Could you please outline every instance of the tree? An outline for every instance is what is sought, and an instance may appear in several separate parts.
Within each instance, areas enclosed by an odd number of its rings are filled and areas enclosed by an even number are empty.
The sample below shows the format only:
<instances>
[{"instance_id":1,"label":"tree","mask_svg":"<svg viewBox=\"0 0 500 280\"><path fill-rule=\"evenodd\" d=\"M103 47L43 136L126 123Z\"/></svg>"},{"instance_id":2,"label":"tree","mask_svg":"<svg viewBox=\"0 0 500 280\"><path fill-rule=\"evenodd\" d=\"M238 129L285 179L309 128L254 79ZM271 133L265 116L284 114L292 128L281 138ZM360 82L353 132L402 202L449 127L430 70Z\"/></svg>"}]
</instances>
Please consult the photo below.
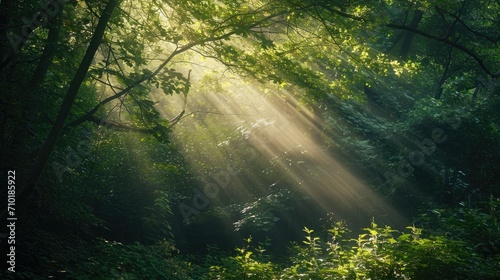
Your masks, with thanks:
<instances>
[{"instance_id":1,"label":"tree","mask_svg":"<svg viewBox=\"0 0 500 280\"><path fill-rule=\"evenodd\" d=\"M81 84L83 81L98 48L101 42L107 25L115 8L116 8L120 0L110 0L106 5L103 11L87 50L77 71L68 89L65 97L61 106L57 117L49 135L40 153L39 157L31 171L30 175L25 184L17 196L18 203L22 204L35 188L41 174L47 162L50 155L54 148L63 128L65 122L70 113L73 104ZM4 212L2 216L7 215Z\"/></svg>"}]
</instances>

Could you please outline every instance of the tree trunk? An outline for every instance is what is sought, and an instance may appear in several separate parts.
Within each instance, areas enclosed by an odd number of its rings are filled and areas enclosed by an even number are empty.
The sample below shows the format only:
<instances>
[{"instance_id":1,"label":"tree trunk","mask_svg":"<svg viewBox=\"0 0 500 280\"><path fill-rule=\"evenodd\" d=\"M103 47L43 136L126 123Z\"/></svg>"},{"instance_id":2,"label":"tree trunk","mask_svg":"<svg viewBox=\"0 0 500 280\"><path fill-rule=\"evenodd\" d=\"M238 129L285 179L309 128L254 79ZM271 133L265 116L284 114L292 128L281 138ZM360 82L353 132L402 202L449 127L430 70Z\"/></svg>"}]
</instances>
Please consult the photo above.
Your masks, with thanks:
<instances>
[{"instance_id":1,"label":"tree trunk","mask_svg":"<svg viewBox=\"0 0 500 280\"><path fill-rule=\"evenodd\" d=\"M37 87L41 83L42 83L47 73L55 53L57 42L59 38L59 34L61 29L62 19L62 8L55 17L51 19L47 41L45 46L41 57L33 75L30 82L30 85L32 88Z\"/></svg>"},{"instance_id":2,"label":"tree trunk","mask_svg":"<svg viewBox=\"0 0 500 280\"><path fill-rule=\"evenodd\" d=\"M55 46L59 37L59 33L61 28L61 16L62 10L59 14L52 18L47 41L40 59L30 82L23 87L23 91L27 93L22 99L23 101L22 114L20 118L11 120L16 123L11 142L11 147L7 150L11 153L10 157L14 157L18 151L25 150L30 137L30 129L33 125L36 119L40 105L40 86L44 79L47 73L56 50Z\"/></svg>"},{"instance_id":3,"label":"tree trunk","mask_svg":"<svg viewBox=\"0 0 500 280\"><path fill-rule=\"evenodd\" d=\"M3 69L8 63L10 54L9 43L8 33L11 16L9 12L9 6L10 2L6 1L0 1L0 81L6 80L6 76Z\"/></svg>"},{"instance_id":4,"label":"tree trunk","mask_svg":"<svg viewBox=\"0 0 500 280\"><path fill-rule=\"evenodd\" d=\"M31 170L30 174L24 186L17 195L17 201L20 205L26 200L33 191L52 152L58 139L75 99L79 89L84 79L97 50L101 43L107 25L111 17L112 13L118 5L119 0L109 0L100 18L88 48L76 73L68 89L59 111L58 115L46 141L35 164ZM7 214L5 210L1 218L2 220Z\"/></svg>"},{"instance_id":5,"label":"tree trunk","mask_svg":"<svg viewBox=\"0 0 500 280\"><path fill-rule=\"evenodd\" d=\"M415 34L411 32L407 32L403 42L400 51L399 56L403 61L407 60L411 45L413 38ZM410 24L410 27L416 30L422 18L423 14L423 12L419 10L416 10L413 15L412 20Z\"/></svg>"}]
</instances>

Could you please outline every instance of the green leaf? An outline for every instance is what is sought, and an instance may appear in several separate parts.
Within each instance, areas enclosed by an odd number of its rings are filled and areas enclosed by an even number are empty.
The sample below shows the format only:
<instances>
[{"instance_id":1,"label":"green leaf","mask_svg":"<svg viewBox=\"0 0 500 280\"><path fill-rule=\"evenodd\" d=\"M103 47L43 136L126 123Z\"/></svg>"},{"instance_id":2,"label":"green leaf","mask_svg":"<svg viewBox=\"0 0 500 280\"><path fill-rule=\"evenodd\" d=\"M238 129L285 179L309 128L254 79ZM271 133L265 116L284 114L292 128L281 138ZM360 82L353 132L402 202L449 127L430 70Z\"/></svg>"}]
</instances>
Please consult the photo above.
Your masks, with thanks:
<instances>
[{"instance_id":1,"label":"green leaf","mask_svg":"<svg viewBox=\"0 0 500 280\"><path fill-rule=\"evenodd\" d=\"M403 234L399 236L398 239L398 240L403 241L404 241L408 240L411 236L411 234Z\"/></svg>"}]
</instances>

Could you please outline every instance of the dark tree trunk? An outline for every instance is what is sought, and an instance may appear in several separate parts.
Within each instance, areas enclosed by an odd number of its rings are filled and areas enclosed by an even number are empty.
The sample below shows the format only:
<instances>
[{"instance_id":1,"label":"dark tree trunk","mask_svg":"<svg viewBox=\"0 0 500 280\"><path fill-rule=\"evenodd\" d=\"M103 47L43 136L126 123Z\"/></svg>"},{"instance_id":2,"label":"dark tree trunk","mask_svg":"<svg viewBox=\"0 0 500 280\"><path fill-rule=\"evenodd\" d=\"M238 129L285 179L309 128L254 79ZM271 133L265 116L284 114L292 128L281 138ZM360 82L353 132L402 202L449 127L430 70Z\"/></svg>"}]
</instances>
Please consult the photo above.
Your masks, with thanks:
<instances>
[{"instance_id":1,"label":"dark tree trunk","mask_svg":"<svg viewBox=\"0 0 500 280\"><path fill-rule=\"evenodd\" d=\"M400 50L399 57L403 60L407 60L411 45L415 33L409 32L407 32L405 36ZM416 10L413 15L412 20L410 23L410 27L416 30L421 20L423 15L423 11Z\"/></svg>"},{"instance_id":2,"label":"dark tree trunk","mask_svg":"<svg viewBox=\"0 0 500 280\"><path fill-rule=\"evenodd\" d=\"M17 201L20 205L28 198L35 188L49 157L53 150L61 132L65 122L70 112L79 89L86 75L97 50L101 43L107 25L115 8L117 7L119 0L109 0L102 14L88 48L76 73L68 89L65 97L60 108L59 112L54 124L34 166L33 167L27 180L23 187L17 195ZM4 211L1 220L8 214Z\"/></svg>"},{"instance_id":3,"label":"dark tree trunk","mask_svg":"<svg viewBox=\"0 0 500 280\"><path fill-rule=\"evenodd\" d=\"M48 33L47 42L45 46L41 57L33 75L30 82L30 87L38 87L39 84L42 83L47 73L55 53L57 42L59 38L59 34L61 29L62 19L62 10L60 10L58 14L53 18L51 20Z\"/></svg>"},{"instance_id":4,"label":"dark tree trunk","mask_svg":"<svg viewBox=\"0 0 500 280\"><path fill-rule=\"evenodd\" d=\"M11 17L9 10L9 1L1 1L0 4L0 75L0 82L6 79L4 74L2 70L8 64L10 53L8 35L9 26Z\"/></svg>"},{"instance_id":5,"label":"dark tree trunk","mask_svg":"<svg viewBox=\"0 0 500 280\"><path fill-rule=\"evenodd\" d=\"M40 86L44 79L47 73L56 50L56 46L59 35L61 24L61 12L52 19L46 44L41 57L38 63L30 82L24 86L22 90L26 93L22 99L23 106L21 118L11 120L17 123L12 134L11 146L8 150L12 153L10 156L14 157L16 152L26 150L26 146L29 141L31 130L33 126L38 112L40 97Z\"/></svg>"}]
</instances>

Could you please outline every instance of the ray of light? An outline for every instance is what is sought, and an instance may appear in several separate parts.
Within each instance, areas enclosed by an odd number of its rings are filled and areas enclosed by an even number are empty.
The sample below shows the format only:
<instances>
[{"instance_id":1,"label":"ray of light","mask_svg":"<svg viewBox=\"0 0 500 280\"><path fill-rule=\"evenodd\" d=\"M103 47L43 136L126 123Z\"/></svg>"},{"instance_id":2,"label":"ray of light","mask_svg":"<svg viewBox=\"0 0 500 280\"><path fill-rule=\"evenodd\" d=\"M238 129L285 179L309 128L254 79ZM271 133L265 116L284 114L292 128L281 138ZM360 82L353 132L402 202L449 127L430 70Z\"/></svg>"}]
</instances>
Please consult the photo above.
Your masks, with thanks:
<instances>
[{"instance_id":1,"label":"ray of light","mask_svg":"<svg viewBox=\"0 0 500 280\"><path fill-rule=\"evenodd\" d=\"M193 88L205 88L189 95L188 111L195 112L191 118L186 118L176 126L173 136L191 166L204 181L213 181L207 173L207 165L224 172L228 169L232 170L229 187L222 190L223 194L212 199L221 202L221 200L240 201L251 200L255 195L255 189L263 193L269 188L269 178L273 176L266 173L270 170L257 171L255 167L247 165L255 158L271 163L285 179L306 194L326 213L333 212L357 225L367 225L371 217L377 217L390 224L406 225L407 219L390 205L361 179L354 174L325 146L321 120L313 111L303 106L296 106L299 102L294 96L283 89L276 90L271 94L265 94L262 85L255 85L233 77L217 81L200 79L202 75L207 74L206 66L218 68L207 61L201 67L193 66ZM178 100L160 103L163 115L174 115L173 111L167 112L169 108L180 108L182 102ZM234 139L240 139L237 146ZM336 139L326 139L332 143ZM212 85L207 82L220 83Z\"/></svg>"}]
</instances>

